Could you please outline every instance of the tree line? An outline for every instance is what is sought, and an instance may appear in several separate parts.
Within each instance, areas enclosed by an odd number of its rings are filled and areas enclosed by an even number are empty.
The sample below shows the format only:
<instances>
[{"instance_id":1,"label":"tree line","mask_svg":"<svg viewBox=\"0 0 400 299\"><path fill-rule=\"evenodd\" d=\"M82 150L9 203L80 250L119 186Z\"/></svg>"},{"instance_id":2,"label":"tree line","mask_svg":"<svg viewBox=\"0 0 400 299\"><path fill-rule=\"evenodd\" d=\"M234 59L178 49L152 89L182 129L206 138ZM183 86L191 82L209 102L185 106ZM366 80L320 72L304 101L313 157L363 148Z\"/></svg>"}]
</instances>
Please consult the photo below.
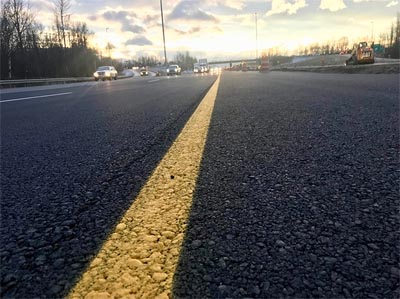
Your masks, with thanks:
<instances>
[{"instance_id":1,"label":"tree line","mask_svg":"<svg viewBox=\"0 0 400 299\"><path fill-rule=\"evenodd\" d=\"M182 70L192 70L194 65L198 61L196 57L191 56L190 51L184 52L177 52L173 60L169 61L168 64L178 64ZM137 59L126 61L123 66L127 68L136 67L150 67L161 66L162 64L158 58L154 56L153 57L147 56L142 56Z\"/></svg>"},{"instance_id":2,"label":"tree line","mask_svg":"<svg viewBox=\"0 0 400 299\"><path fill-rule=\"evenodd\" d=\"M381 40L387 45L388 45L387 49L386 54L387 57L396 58L400 58L400 13L397 13L397 16L396 23L392 23L390 32L385 34L385 33L380 35L380 40Z\"/></svg>"},{"instance_id":3,"label":"tree line","mask_svg":"<svg viewBox=\"0 0 400 299\"><path fill-rule=\"evenodd\" d=\"M0 54L1 79L41 78L50 77L68 77L91 76L97 65L114 65L120 72L124 67L135 66L154 66L162 64L156 57L143 57L123 63L111 59L110 54L114 46L109 42L106 47L109 56L101 56L97 50L89 47L88 40L93 34L84 22L72 22L70 12L71 0L54 0L54 22L51 31L45 31L44 26L37 21L27 0L3 0L1 4L0 21ZM324 43L315 43L297 50L299 55L327 54L333 54L351 50L352 46L347 37L343 37L338 40ZM397 12L397 22L392 24L390 32L380 34L377 42L385 48L384 56L394 58L399 58L400 31L400 16ZM192 69L197 60L188 53L178 52L170 63L179 64L183 70ZM280 48L273 48L269 50L270 56L285 55Z\"/></svg>"},{"instance_id":4,"label":"tree line","mask_svg":"<svg viewBox=\"0 0 400 299\"><path fill-rule=\"evenodd\" d=\"M400 53L400 14L397 12L397 18L395 23L392 23L389 32L385 32L380 34L376 37L371 37L375 45L380 45L382 52L376 53L377 54L386 57L399 59ZM326 55L333 54L346 53L350 53L354 45L349 43L349 39L347 37L343 37L338 40L333 40L329 42L321 43L314 43L306 47L300 48L298 51L299 55L306 55L321 54ZM364 37L358 39L357 42L363 41L367 41L368 38Z\"/></svg>"},{"instance_id":5,"label":"tree line","mask_svg":"<svg viewBox=\"0 0 400 299\"><path fill-rule=\"evenodd\" d=\"M28 1L23 0L4 0L1 4L0 24L1 62L1 79L11 79L57 77L91 76L96 65L103 63L116 63L108 57L101 58L96 50L89 48L88 41L91 33L85 23L71 21L71 16L69 12L71 4L70 0L54 0L54 23L51 31L45 31L43 25L37 22Z\"/></svg>"},{"instance_id":6,"label":"tree line","mask_svg":"<svg viewBox=\"0 0 400 299\"><path fill-rule=\"evenodd\" d=\"M296 55L304 56L311 55L325 55L345 53L351 53L353 46L348 37L344 36L336 40L334 39L329 41L321 42L316 42L306 46L300 46L295 51ZM391 24L390 30L387 32L381 33L374 38L374 44L380 46L380 52L376 53L379 56L400 59L400 14L397 12L397 20ZM267 52L270 57L280 57L282 61L282 57L291 55L288 50L278 46L270 48ZM368 41L372 43L372 37L365 37L365 36L353 41L355 42Z\"/></svg>"},{"instance_id":7,"label":"tree line","mask_svg":"<svg viewBox=\"0 0 400 299\"><path fill-rule=\"evenodd\" d=\"M161 64L158 58L141 56L137 59L123 62L111 59L111 51L114 47L110 42L106 47L106 55L102 56L97 50L89 47L88 41L92 34L85 23L73 22L69 11L71 7L71 0L54 0L54 22L50 31L44 29L43 25L37 22L28 1L24 0L4 0L1 4L0 23L1 79L45 78L91 76L98 65L114 65L120 72L124 67L143 66L156 66ZM184 70L192 68L197 59L190 56L189 52L183 53L178 52L171 63L178 63Z\"/></svg>"}]
</instances>

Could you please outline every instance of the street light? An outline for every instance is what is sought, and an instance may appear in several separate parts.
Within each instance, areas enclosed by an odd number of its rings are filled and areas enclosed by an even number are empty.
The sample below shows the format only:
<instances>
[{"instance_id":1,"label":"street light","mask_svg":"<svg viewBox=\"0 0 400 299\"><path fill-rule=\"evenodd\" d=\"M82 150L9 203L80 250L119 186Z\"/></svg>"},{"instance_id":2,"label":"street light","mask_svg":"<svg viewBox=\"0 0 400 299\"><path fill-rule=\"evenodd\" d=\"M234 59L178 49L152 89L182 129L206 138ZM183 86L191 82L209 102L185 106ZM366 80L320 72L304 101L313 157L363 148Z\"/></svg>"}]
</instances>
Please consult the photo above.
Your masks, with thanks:
<instances>
[{"instance_id":1,"label":"street light","mask_svg":"<svg viewBox=\"0 0 400 299\"><path fill-rule=\"evenodd\" d=\"M257 13L255 13L255 18L256 34L256 63L257 65L258 55L258 26Z\"/></svg>"},{"instance_id":2,"label":"street light","mask_svg":"<svg viewBox=\"0 0 400 299\"><path fill-rule=\"evenodd\" d=\"M371 36L373 42L374 40L374 23L375 22L371 21Z\"/></svg>"},{"instance_id":3,"label":"street light","mask_svg":"<svg viewBox=\"0 0 400 299\"><path fill-rule=\"evenodd\" d=\"M163 40L164 48L164 65L167 65L167 58L166 49L165 38L164 21L163 13L162 0L160 0L161 15L162 23Z\"/></svg>"},{"instance_id":4,"label":"street light","mask_svg":"<svg viewBox=\"0 0 400 299\"><path fill-rule=\"evenodd\" d=\"M109 41L109 37L108 32L110 28L108 26L106 29L106 42L107 40L106 46L106 50L108 50L108 55L110 59L111 57L111 45Z\"/></svg>"}]
</instances>

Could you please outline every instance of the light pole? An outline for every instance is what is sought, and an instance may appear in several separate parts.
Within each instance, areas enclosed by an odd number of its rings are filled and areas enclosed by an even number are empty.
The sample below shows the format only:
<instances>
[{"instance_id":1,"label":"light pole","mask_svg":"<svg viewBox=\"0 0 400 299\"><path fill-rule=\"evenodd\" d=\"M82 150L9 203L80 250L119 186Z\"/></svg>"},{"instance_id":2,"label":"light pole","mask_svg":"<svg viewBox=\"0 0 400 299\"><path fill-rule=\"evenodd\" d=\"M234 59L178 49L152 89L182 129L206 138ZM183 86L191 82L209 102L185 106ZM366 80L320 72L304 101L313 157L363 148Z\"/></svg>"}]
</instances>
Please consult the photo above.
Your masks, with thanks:
<instances>
[{"instance_id":1,"label":"light pole","mask_svg":"<svg viewBox=\"0 0 400 299\"><path fill-rule=\"evenodd\" d=\"M257 13L255 13L255 19L256 35L256 63L257 65L258 55L258 26Z\"/></svg>"},{"instance_id":2,"label":"light pole","mask_svg":"<svg viewBox=\"0 0 400 299\"><path fill-rule=\"evenodd\" d=\"M375 22L371 21L371 28L372 26L371 30L373 30L371 32L371 37L373 42L374 40L374 23Z\"/></svg>"},{"instance_id":3,"label":"light pole","mask_svg":"<svg viewBox=\"0 0 400 299\"><path fill-rule=\"evenodd\" d=\"M160 0L161 15L162 25L163 40L164 50L164 65L167 65L167 57L166 50L165 37L164 22L163 11L162 0Z\"/></svg>"},{"instance_id":4,"label":"light pole","mask_svg":"<svg viewBox=\"0 0 400 299\"><path fill-rule=\"evenodd\" d=\"M108 53L110 59L111 57L111 49L109 40L108 33L109 27L107 27L106 30L106 39L107 43L106 46L106 50L108 50Z\"/></svg>"}]
</instances>

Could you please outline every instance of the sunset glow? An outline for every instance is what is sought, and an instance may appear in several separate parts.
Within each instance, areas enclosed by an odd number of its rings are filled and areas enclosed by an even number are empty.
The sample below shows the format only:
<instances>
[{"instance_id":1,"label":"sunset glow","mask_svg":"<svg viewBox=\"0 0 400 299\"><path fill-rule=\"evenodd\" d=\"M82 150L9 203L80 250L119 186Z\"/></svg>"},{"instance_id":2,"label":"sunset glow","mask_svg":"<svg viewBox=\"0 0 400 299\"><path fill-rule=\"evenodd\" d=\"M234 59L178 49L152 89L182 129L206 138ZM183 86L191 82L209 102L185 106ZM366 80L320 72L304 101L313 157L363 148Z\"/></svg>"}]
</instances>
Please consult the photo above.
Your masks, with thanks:
<instances>
[{"instance_id":1,"label":"sunset glow","mask_svg":"<svg viewBox=\"0 0 400 299\"><path fill-rule=\"evenodd\" d=\"M317 42L325 42L337 40L345 36L352 42L362 38L379 42L380 34L389 32L399 6L398 1L388 0L351 0L347 1L337 0L254 0L250 1L238 0L163 0L166 31L166 41L168 56L173 57L178 51L189 51L196 56L211 55L216 58L232 55L247 56L255 52L257 44L260 51L272 47L280 47L290 52L295 52L298 48ZM115 46L111 51L111 57L129 59L143 55L162 57L163 49L159 1L136 0L132 1L75 1L71 3L71 20L75 22L86 22L93 35L91 39L91 46L104 53L109 51L105 49L108 42ZM52 0L34 0L32 6L41 16L41 20L48 31L53 26ZM257 12L257 24L255 17Z\"/></svg>"}]
</instances>

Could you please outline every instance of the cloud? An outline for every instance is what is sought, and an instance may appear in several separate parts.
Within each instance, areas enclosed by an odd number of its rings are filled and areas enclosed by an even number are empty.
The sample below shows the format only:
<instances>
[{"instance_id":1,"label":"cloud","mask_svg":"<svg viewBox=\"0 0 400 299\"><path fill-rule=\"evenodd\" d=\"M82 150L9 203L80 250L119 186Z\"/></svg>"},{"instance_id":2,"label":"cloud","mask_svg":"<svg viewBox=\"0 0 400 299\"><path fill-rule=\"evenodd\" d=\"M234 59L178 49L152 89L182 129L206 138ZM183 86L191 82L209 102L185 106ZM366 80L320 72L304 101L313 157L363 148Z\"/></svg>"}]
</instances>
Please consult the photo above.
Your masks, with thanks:
<instances>
[{"instance_id":1,"label":"cloud","mask_svg":"<svg viewBox=\"0 0 400 299\"><path fill-rule=\"evenodd\" d=\"M178 29L174 29L174 31L180 35L185 35L192 34L200 32L202 28L200 27L193 27L191 28L187 31L180 30Z\"/></svg>"},{"instance_id":2,"label":"cloud","mask_svg":"<svg viewBox=\"0 0 400 299\"><path fill-rule=\"evenodd\" d=\"M400 3L397 1L392 1L385 6L388 7L396 6Z\"/></svg>"},{"instance_id":3,"label":"cloud","mask_svg":"<svg viewBox=\"0 0 400 299\"><path fill-rule=\"evenodd\" d=\"M133 12L125 11L107 11L103 13L103 17L108 20L114 21L118 21L126 19L129 17L134 17L138 16Z\"/></svg>"},{"instance_id":4,"label":"cloud","mask_svg":"<svg viewBox=\"0 0 400 299\"><path fill-rule=\"evenodd\" d=\"M55 9L55 5L52 1L46 0L38 0L31 3L33 4L32 6L40 11L46 10L51 11L53 11Z\"/></svg>"},{"instance_id":5,"label":"cloud","mask_svg":"<svg viewBox=\"0 0 400 299\"><path fill-rule=\"evenodd\" d=\"M123 22L121 29L123 31L127 31L135 33L141 33L145 32L145 29L142 27L141 26L128 23Z\"/></svg>"},{"instance_id":6,"label":"cloud","mask_svg":"<svg viewBox=\"0 0 400 299\"><path fill-rule=\"evenodd\" d=\"M245 0L203 0L202 3L205 2L205 5L210 6L212 6L228 8L236 10L242 10L245 6Z\"/></svg>"},{"instance_id":7,"label":"cloud","mask_svg":"<svg viewBox=\"0 0 400 299\"><path fill-rule=\"evenodd\" d=\"M222 1L224 5L230 8L233 8L239 10L243 9L245 5L245 1L239 0L224 0L226 1Z\"/></svg>"},{"instance_id":8,"label":"cloud","mask_svg":"<svg viewBox=\"0 0 400 299\"><path fill-rule=\"evenodd\" d=\"M159 24L157 23L161 21L161 19L160 14L156 14L150 15L149 14L144 17L143 22L148 25L150 25Z\"/></svg>"},{"instance_id":9,"label":"cloud","mask_svg":"<svg viewBox=\"0 0 400 299\"><path fill-rule=\"evenodd\" d=\"M214 27L213 28L213 29L215 32L222 33L224 32L222 29L216 26Z\"/></svg>"},{"instance_id":10,"label":"cloud","mask_svg":"<svg viewBox=\"0 0 400 299\"><path fill-rule=\"evenodd\" d=\"M210 14L207 13L199 8L199 2L197 1L184 0L179 3L169 15L168 18L170 20L186 20L205 21L218 22L218 21L215 17Z\"/></svg>"},{"instance_id":11,"label":"cloud","mask_svg":"<svg viewBox=\"0 0 400 299\"><path fill-rule=\"evenodd\" d=\"M343 1L344 0L321 0L320 7L320 9L326 9L332 11L330 12L335 12L343 9L347 7Z\"/></svg>"},{"instance_id":12,"label":"cloud","mask_svg":"<svg viewBox=\"0 0 400 299\"><path fill-rule=\"evenodd\" d=\"M138 46L153 45L153 44L150 40L143 36L138 36L136 37L135 37L126 41L125 45L127 46L132 45Z\"/></svg>"},{"instance_id":13,"label":"cloud","mask_svg":"<svg viewBox=\"0 0 400 299\"><path fill-rule=\"evenodd\" d=\"M288 1L290 0L272 0L271 8L272 9L268 11L266 15L269 16L276 14L286 13L290 15L293 14L297 13L298 10L307 6L309 5L307 5L305 0L295 0L291 2Z\"/></svg>"},{"instance_id":14,"label":"cloud","mask_svg":"<svg viewBox=\"0 0 400 299\"><path fill-rule=\"evenodd\" d=\"M107 11L103 13L103 17L107 20L111 21L118 22L121 24L121 30L125 32L142 33L146 32L144 28L138 25L132 23L137 16L134 12L128 11Z\"/></svg>"},{"instance_id":15,"label":"cloud","mask_svg":"<svg viewBox=\"0 0 400 299\"><path fill-rule=\"evenodd\" d=\"M167 28L169 28L173 30L173 31L179 35L183 35L187 34L187 32L182 30L169 27Z\"/></svg>"},{"instance_id":16,"label":"cloud","mask_svg":"<svg viewBox=\"0 0 400 299\"><path fill-rule=\"evenodd\" d=\"M386 2L389 0L353 0L353 2L357 3L366 2Z\"/></svg>"},{"instance_id":17,"label":"cloud","mask_svg":"<svg viewBox=\"0 0 400 299\"><path fill-rule=\"evenodd\" d=\"M190 34L196 33L201 31L201 28L199 27L195 27L191 28L188 32Z\"/></svg>"}]
</instances>

